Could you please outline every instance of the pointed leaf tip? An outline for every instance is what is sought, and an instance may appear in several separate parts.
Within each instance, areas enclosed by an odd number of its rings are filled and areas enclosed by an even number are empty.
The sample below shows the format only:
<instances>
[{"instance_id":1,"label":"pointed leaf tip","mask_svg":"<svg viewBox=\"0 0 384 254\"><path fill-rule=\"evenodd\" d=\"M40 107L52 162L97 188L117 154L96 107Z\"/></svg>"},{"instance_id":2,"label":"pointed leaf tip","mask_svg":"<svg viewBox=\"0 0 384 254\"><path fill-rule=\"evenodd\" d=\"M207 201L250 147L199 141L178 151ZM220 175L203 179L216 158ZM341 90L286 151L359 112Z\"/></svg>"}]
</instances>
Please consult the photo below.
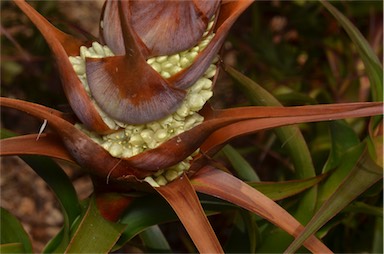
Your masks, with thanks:
<instances>
[{"instance_id":1,"label":"pointed leaf tip","mask_svg":"<svg viewBox=\"0 0 384 254\"><path fill-rule=\"evenodd\" d=\"M58 65L57 65L65 94L68 99L71 106L77 116L88 128L100 133L107 133L111 131L102 119L87 94L80 80L74 70L68 56L75 56L79 55L80 47L86 43L59 30L50 23L29 4L22 0L14 0L15 4L23 11L39 30L44 37L51 49L57 61Z\"/></svg>"}]
</instances>

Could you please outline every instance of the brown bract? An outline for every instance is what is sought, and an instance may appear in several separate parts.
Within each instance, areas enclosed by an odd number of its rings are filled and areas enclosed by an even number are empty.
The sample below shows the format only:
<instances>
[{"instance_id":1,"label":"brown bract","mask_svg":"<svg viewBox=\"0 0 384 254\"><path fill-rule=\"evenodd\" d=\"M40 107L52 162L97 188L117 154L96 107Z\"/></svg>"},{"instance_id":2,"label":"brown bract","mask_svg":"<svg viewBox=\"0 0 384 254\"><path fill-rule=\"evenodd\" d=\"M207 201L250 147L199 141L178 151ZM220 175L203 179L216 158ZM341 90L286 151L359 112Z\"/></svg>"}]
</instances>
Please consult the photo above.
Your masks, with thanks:
<instances>
[{"instance_id":1,"label":"brown bract","mask_svg":"<svg viewBox=\"0 0 384 254\"><path fill-rule=\"evenodd\" d=\"M219 1L107 1L103 10L101 31L102 39L118 56L102 59L87 59L87 75L92 95L103 110L115 119L125 123L134 124L142 124L160 119L176 111L184 98L183 90L193 85L204 73L218 52L230 28L238 16L250 5L253 1L239 1L223 4ZM215 36L207 46L196 58L192 65L169 79L165 79L153 71L146 61L149 57L173 54L190 48L198 44L201 40L209 22L215 14L220 21L213 28Z\"/></svg>"},{"instance_id":2,"label":"brown bract","mask_svg":"<svg viewBox=\"0 0 384 254\"><path fill-rule=\"evenodd\" d=\"M222 1L107 1L103 9L102 17L101 40L118 56L99 59L91 58L86 59L86 68L88 83L93 97L102 110L116 120L131 124L142 124L157 120L175 112L185 97L185 90L201 77L219 50L230 28L239 15L251 4L251 0L229 2ZM15 0L15 2L40 30L47 41L57 59L64 90L71 106L79 119L88 129L101 133L107 133L113 131L104 123L73 69L67 57L79 55L79 49L81 45L90 45L90 43L79 40L58 30L23 0ZM211 42L196 58L191 66L168 79L164 79L145 62L151 56L172 54L190 48L199 43L203 36L208 24L215 16L217 21L213 28L215 35Z\"/></svg>"},{"instance_id":3,"label":"brown bract","mask_svg":"<svg viewBox=\"0 0 384 254\"><path fill-rule=\"evenodd\" d=\"M41 119L46 119L50 125L55 129L69 153L78 164L89 170L90 174L109 184L115 183L119 185L117 188L125 189L133 187L124 183L142 182L145 177L153 174L161 169L165 169L178 163L183 160L200 147L203 153L210 156L214 154L220 147L233 138L260 130L298 123L340 119L352 117L358 117L382 114L382 103L356 103L302 106L286 108L282 107L259 107L237 108L217 111L208 109L203 112L206 116L206 120L201 124L165 142L158 147L129 158L124 159L114 158L105 150L67 120L58 112L53 113L52 109L33 103L7 98L0 98L0 106L12 108L25 112ZM32 150L25 147L25 140L19 138L11 140L12 146L2 148L2 154L45 154L52 157L52 142L44 142L49 145L44 149ZM62 158L68 160L68 154L61 148L62 144L58 143L58 148L54 156L58 157L62 152ZM193 163L199 164L199 160L205 156L200 154ZM198 170L195 165L191 165L195 168L190 174ZM6 140L0 142L3 145Z\"/></svg>"},{"instance_id":4,"label":"brown bract","mask_svg":"<svg viewBox=\"0 0 384 254\"><path fill-rule=\"evenodd\" d=\"M122 8L125 14L123 18L127 24L131 24L132 29L137 37L138 44L141 44L141 49L146 58L163 55L171 55L188 49L196 45L201 39L207 27L208 23L218 11L220 2L219 0L205 1L166 1L162 0L140 1L126 1L122 2ZM117 56L126 54L125 46L123 41L122 30L118 8L118 3L115 1L106 1L102 15L100 33L101 37Z\"/></svg>"},{"instance_id":5,"label":"brown bract","mask_svg":"<svg viewBox=\"0 0 384 254\"><path fill-rule=\"evenodd\" d=\"M82 83L74 71L72 65L67 56L75 56L80 54L80 45L87 45L87 43L67 34L63 33L52 25L32 7L23 0L15 0L16 5L24 12L40 31L50 47L54 55L57 60L57 64L62 82L64 91L73 110L78 118L86 127L99 133L106 133L111 131L107 125L103 121L83 87Z\"/></svg>"}]
</instances>

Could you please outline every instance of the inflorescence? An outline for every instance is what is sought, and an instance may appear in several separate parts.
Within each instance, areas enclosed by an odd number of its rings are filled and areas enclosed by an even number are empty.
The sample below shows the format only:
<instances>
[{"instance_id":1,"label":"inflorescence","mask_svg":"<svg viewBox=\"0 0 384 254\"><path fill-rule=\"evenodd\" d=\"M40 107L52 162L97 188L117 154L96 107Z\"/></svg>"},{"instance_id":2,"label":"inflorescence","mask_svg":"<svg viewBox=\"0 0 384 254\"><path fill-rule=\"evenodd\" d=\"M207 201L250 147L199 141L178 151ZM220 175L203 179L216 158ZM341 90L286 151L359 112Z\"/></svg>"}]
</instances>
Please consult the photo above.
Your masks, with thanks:
<instances>
[{"instance_id":1,"label":"inflorescence","mask_svg":"<svg viewBox=\"0 0 384 254\"><path fill-rule=\"evenodd\" d=\"M181 105L176 112L160 120L145 124L137 125L130 125L115 120L111 118L104 112L100 108L94 100L90 91L86 75L85 58L101 58L114 56L113 52L106 46L101 45L97 42L93 42L91 47L88 48L83 45L80 49L80 56L68 57L75 71L82 83L88 95L91 99L103 120L109 128L116 130L116 132L106 135L100 135L85 129L82 125L78 124L76 126L89 136L93 140L110 153L113 157L122 158L128 158L141 153L149 149L155 148L171 138L198 125L203 122L204 118L197 113L212 96L212 79L214 76L217 68L215 64L218 59L216 58L205 72L187 91L186 97ZM188 50L169 56L160 56L148 59L146 62L164 78L168 78L189 67L193 62L198 54L207 46L214 36L214 34L207 35L212 26L213 22L210 22L207 31L203 36L204 39L196 46ZM189 169L193 154L177 164L167 169L163 169L157 172L154 175L143 179L155 187L164 185L180 176L185 171Z\"/></svg>"}]
</instances>

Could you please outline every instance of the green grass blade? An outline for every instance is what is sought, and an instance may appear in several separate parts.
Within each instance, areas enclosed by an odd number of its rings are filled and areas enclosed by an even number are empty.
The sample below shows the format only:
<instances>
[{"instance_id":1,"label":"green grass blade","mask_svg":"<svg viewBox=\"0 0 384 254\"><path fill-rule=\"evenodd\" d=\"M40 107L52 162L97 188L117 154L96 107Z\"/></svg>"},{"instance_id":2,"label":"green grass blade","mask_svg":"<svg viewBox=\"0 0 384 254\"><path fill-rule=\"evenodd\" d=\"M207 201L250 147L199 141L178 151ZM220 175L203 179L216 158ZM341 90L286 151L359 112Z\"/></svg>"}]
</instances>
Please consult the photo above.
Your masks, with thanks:
<instances>
[{"instance_id":1,"label":"green grass blade","mask_svg":"<svg viewBox=\"0 0 384 254\"><path fill-rule=\"evenodd\" d=\"M305 140L300 130L297 126L284 126L286 127L274 128L273 130L285 149L289 154L295 169L296 178L303 179L313 177L315 176L315 169L309 149ZM283 106L274 96L254 81L233 68L229 66L225 66L225 70L246 92L248 94L251 101L254 105L263 106ZM304 224L309 221L313 214L315 208L314 204L317 197L317 189L308 190L301 198L296 210L293 214L298 221ZM284 242L289 243L291 237L284 232L278 229L281 233L281 235L273 234L268 238L272 242Z\"/></svg>"},{"instance_id":2,"label":"green grass blade","mask_svg":"<svg viewBox=\"0 0 384 254\"><path fill-rule=\"evenodd\" d=\"M242 156L238 151L231 146L227 145L221 150L230 162L238 177L246 181L260 181L259 177L255 171L251 166Z\"/></svg>"},{"instance_id":3,"label":"green grass blade","mask_svg":"<svg viewBox=\"0 0 384 254\"><path fill-rule=\"evenodd\" d=\"M301 179L315 176L315 171L309 150L304 138L301 133L300 129L296 126L287 126L285 127L275 128L274 131L280 140L284 147L289 153L295 168L297 177ZM263 106L281 106L281 103L276 99L267 91L254 81L247 77L230 66L225 66L225 70L232 78L236 80L241 87L245 90L254 105Z\"/></svg>"},{"instance_id":4,"label":"green grass blade","mask_svg":"<svg viewBox=\"0 0 384 254\"><path fill-rule=\"evenodd\" d=\"M28 235L21 224L16 217L15 217L10 213L6 210L0 207L0 226L1 224L0 231L0 246L1 253L12 253L21 250L21 253L32 253L32 247L30 239Z\"/></svg>"},{"instance_id":5,"label":"green grass blade","mask_svg":"<svg viewBox=\"0 0 384 254\"><path fill-rule=\"evenodd\" d=\"M339 166L343 156L347 150L359 144L360 140L354 130L347 124L343 121L332 121L329 125L331 140L332 144L330 154L323 168L323 172L326 172Z\"/></svg>"},{"instance_id":6,"label":"green grass blade","mask_svg":"<svg viewBox=\"0 0 384 254\"><path fill-rule=\"evenodd\" d=\"M375 183L382 179L383 175L382 168L373 162L366 149L365 149L359 160L355 166L338 188L320 208L305 228L303 232L293 241L286 251L286 253L294 253L310 235L314 234L319 229L352 201Z\"/></svg>"},{"instance_id":7,"label":"green grass blade","mask_svg":"<svg viewBox=\"0 0 384 254\"><path fill-rule=\"evenodd\" d=\"M316 185L326 177L328 176L324 174L319 176L306 179L286 181L276 182L249 182L248 184L262 193L268 197L273 200L280 200L300 193Z\"/></svg>"},{"instance_id":8,"label":"green grass blade","mask_svg":"<svg viewBox=\"0 0 384 254\"><path fill-rule=\"evenodd\" d=\"M378 207L371 205L367 204L363 202L356 201L347 206L343 211L344 212L351 212L365 214L372 215L380 217L383 217L383 207Z\"/></svg>"},{"instance_id":9,"label":"green grass blade","mask_svg":"<svg viewBox=\"0 0 384 254\"><path fill-rule=\"evenodd\" d=\"M144 244L147 250L158 253L171 252L171 249L166 238L158 225L154 225L144 230L140 235L140 237Z\"/></svg>"},{"instance_id":10,"label":"green grass blade","mask_svg":"<svg viewBox=\"0 0 384 254\"><path fill-rule=\"evenodd\" d=\"M64 220L64 230L63 234L59 234L55 240L50 243L44 251L45 252L64 250L69 242L70 228L72 224L81 213L80 206L77 194L71 181L59 165L51 159L43 156L29 156L25 155L20 157L48 184L56 196L62 208Z\"/></svg>"},{"instance_id":11,"label":"green grass blade","mask_svg":"<svg viewBox=\"0 0 384 254\"><path fill-rule=\"evenodd\" d=\"M339 165L319 188L319 192L317 202L317 209L332 195L333 195L338 188L340 184L347 176L355 166L357 164L360 157L364 149L364 144L360 144L346 151L343 156L340 160L340 164Z\"/></svg>"},{"instance_id":12,"label":"green grass blade","mask_svg":"<svg viewBox=\"0 0 384 254\"><path fill-rule=\"evenodd\" d=\"M178 218L166 201L162 199L157 195L147 195L145 196L136 198L130 205L121 218L120 223L129 225L124 232L117 245L122 245L126 242L133 238L134 236L148 228L155 225L175 220ZM152 208L156 207L156 209Z\"/></svg>"},{"instance_id":13,"label":"green grass blade","mask_svg":"<svg viewBox=\"0 0 384 254\"><path fill-rule=\"evenodd\" d=\"M58 165L51 159L46 157L40 156L21 156L22 159L44 180L54 192L68 217L69 223L70 225L77 218L80 213L80 207L79 202L76 191L73 186L71 181L59 165Z\"/></svg>"},{"instance_id":14,"label":"green grass blade","mask_svg":"<svg viewBox=\"0 0 384 254\"><path fill-rule=\"evenodd\" d=\"M260 237L259 232L258 226L256 221L259 217L256 215L244 210L240 210L234 214L233 219L233 227L231 228L231 232L229 237L225 244L225 253L255 253L257 243Z\"/></svg>"},{"instance_id":15,"label":"green grass blade","mask_svg":"<svg viewBox=\"0 0 384 254\"><path fill-rule=\"evenodd\" d=\"M372 49L367 41L356 27L341 13L327 1L321 0L321 2L328 11L337 19L340 24L345 30L353 42L356 46L362 60L365 66L368 77L369 78L372 90L372 96L375 101L383 101L383 69L379 59Z\"/></svg>"}]
</instances>

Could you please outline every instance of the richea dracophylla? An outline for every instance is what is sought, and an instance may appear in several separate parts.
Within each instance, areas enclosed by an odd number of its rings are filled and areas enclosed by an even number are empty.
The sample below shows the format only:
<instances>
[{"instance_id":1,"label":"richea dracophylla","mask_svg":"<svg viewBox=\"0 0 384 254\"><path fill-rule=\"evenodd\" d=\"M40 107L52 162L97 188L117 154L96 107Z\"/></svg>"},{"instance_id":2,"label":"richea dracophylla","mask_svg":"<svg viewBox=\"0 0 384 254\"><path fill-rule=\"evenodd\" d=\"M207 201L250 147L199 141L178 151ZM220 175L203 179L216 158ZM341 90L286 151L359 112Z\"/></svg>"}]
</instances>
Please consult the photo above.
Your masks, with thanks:
<instances>
[{"instance_id":1,"label":"richea dracophylla","mask_svg":"<svg viewBox=\"0 0 384 254\"><path fill-rule=\"evenodd\" d=\"M42 33L56 58L65 93L76 116L69 117L58 111L35 104L2 97L0 105L17 109L46 120L58 133L39 136L39 145L31 150L26 146L26 142L36 142L36 137L20 137L2 141L2 155L21 154L41 154L74 162L86 169L93 178L96 194L112 191L125 194L133 190L157 191L169 202L183 223L200 252L223 252L201 206L195 192L201 192L220 197L258 214L296 237L304 228L292 216L274 202L238 179L210 165L208 159L232 138L268 128L296 123L381 114L381 103L327 105L290 108L278 107L265 108L253 107L222 110L215 110L205 105L212 95L212 88L216 80L218 64L218 52L230 28L238 17L253 1L106 1L101 16L99 41L82 41L58 30L23 0L15 0L16 4L32 21ZM312 252L329 252L331 251L312 235L304 244ZM100 209L106 217L116 220L126 206L113 205L114 209L101 205Z\"/></svg>"}]
</instances>

